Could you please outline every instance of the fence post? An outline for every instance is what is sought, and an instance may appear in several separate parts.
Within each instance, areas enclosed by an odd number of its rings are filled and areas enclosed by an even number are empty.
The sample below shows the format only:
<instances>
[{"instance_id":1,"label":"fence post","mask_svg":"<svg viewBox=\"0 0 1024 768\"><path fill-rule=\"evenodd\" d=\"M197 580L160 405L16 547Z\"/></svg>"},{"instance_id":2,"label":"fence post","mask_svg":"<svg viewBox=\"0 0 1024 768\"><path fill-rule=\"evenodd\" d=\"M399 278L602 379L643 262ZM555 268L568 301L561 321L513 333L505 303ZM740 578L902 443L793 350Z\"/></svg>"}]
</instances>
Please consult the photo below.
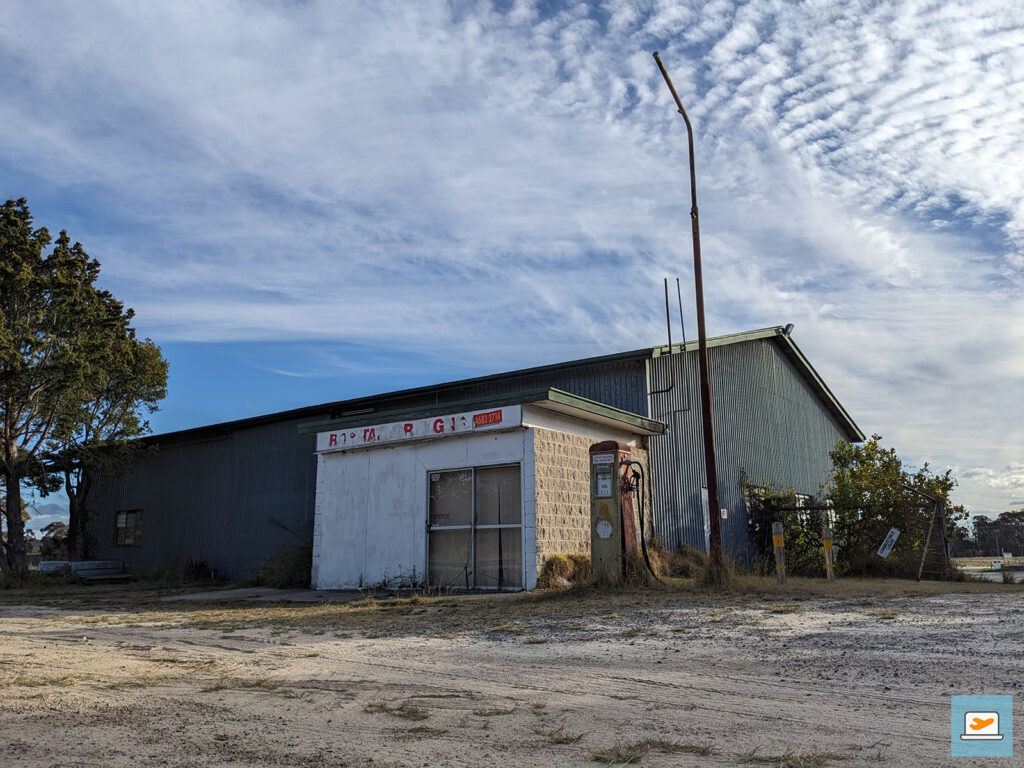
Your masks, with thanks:
<instances>
[{"instance_id":1,"label":"fence post","mask_svg":"<svg viewBox=\"0 0 1024 768\"><path fill-rule=\"evenodd\" d=\"M776 574L777 582L781 584L786 583L786 572L783 525L780 521L772 523L773 537L773 544L776 567Z\"/></svg>"},{"instance_id":2,"label":"fence post","mask_svg":"<svg viewBox=\"0 0 1024 768\"><path fill-rule=\"evenodd\" d=\"M828 581L835 580L834 567L834 559L832 533L828 525L822 526L822 537L824 552L826 576Z\"/></svg>"}]
</instances>

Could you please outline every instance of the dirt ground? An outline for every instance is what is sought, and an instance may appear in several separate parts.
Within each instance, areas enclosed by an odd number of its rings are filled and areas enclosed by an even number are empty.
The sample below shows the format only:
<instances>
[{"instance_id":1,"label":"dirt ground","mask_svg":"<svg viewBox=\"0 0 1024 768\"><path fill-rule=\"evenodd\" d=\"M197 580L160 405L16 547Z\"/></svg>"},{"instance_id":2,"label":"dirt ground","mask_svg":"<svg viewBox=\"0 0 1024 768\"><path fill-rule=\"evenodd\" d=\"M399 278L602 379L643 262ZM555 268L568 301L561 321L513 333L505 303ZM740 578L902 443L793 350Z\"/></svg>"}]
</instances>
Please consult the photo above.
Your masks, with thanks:
<instances>
[{"instance_id":1,"label":"dirt ground","mask_svg":"<svg viewBox=\"0 0 1024 768\"><path fill-rule=\"evenodd\" d=\"M921 766L1014 764L1012 759L980 761L949 757L950 694L1016 694L1024 702L1024 589L1001 585L965 585L960 593L900 594L912 588L891 582L886 590L870 587L808 597L798 588L712 598L693 589L602 595L589 591L564 594L362 601L343 605L203 604L134 599L128 603L63 596L0 606L0 766L475 766L492 764L535 766L641 763L652 766Z\"/></svg>"}]
</instances>

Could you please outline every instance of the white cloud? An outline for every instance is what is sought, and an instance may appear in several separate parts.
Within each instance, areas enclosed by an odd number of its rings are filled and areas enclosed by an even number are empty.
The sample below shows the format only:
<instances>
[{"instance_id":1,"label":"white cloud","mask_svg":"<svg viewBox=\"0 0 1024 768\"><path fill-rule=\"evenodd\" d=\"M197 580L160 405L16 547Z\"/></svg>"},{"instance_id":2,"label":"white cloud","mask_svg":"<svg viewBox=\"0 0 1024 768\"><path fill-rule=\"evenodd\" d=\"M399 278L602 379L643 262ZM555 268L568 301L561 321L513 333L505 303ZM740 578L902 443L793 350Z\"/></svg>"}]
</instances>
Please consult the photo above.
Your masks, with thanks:
<instances>
[{"instance_id":1,"label":"white cloud","mask_svg":"<svg viewBox=\"0 0 1024 768\"><path fill-rule=\"evenodd\" d=\"M695 123L710 329L715 333L795 321L797 340L865 430L881 432L913 460L1002 471L1024 446L1024 181L1024 11L1002 2L877 4L692 2L514 3L507 12L485 3L132 4L11 2L0 25L6 98L0 104L1 194L28 194L39 224L69 227L104 262L104 280L138 310L139 329L159 340L336 340L406 349L440 349L492 371L660 342L659 278L690 273L685 133L649 53L659 48ZM1012 493L972 474L961 482L965 501L998 510Z\"/></svg>"}]
</instances>

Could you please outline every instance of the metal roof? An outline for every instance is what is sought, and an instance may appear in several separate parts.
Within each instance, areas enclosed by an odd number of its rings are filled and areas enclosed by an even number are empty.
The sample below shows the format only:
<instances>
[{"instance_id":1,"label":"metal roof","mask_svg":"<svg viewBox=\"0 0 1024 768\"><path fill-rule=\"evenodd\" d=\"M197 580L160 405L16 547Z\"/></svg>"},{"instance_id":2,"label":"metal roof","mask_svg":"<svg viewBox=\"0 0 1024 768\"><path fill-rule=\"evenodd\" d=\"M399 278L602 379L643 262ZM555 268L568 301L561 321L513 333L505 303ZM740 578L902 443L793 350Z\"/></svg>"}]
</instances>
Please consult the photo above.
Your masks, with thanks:
<instances>
[{"instance_id":1,"label":"metal roof","mask_svg":"<svg viewBox=\"0 0 1024 768\"><path fill-rule=\"evenodd\" d=\"M533 405L543 409L619 427L626 426L630 432L647 435L660 435L665 433L667 427L664 423L616 408L554 388L544 388L492 397L468 399L425 407L368 413L337 419L300 424L298 428L300 434L312 434L366 425L370 416L374 417L374 424L433 417L440 414L463 412L516 405Z\"/></svg>"},{"instance_id":2,"label":"metal roof","mask_svg":"<svg viewBox=\"0 0 1024 768\"><path fill-rule=\"evenodd\" d=\"M522 369L332 402L144 437L143 442L155 443L197 440L220 434L227 434L237 429L288 420L317 417L326 413L345 419L350 411L360 411L361 422L366 422L366 416L385 410L389 402L418 395L447 392L487 383L622 361L637 360L669 354L668 345L662 345L629 351ZM715 337L706 340L709 347L741 343L747 341L771 338L777 342L782 350L821 399L826 407L840 423L852 441L863 441L865 436L791 339L785 325ZM672 344L672 353L697 350L697 341L689 341L684 344Z\"/></svg>"}]
</instances>

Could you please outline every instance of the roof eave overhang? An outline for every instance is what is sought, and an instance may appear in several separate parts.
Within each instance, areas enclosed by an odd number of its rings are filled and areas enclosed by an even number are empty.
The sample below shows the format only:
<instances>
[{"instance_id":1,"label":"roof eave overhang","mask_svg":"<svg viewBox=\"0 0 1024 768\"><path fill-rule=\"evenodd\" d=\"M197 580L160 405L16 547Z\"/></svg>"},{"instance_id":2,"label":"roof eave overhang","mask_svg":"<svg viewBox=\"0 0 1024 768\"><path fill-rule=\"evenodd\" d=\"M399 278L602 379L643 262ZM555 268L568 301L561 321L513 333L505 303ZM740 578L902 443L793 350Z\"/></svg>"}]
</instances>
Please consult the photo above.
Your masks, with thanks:
<instances>
[{"instance_id":1,"label":"roof eave overhang","mask_svg":"<svg viewBox=\"0 0 1024 768\"><path fill-rule=\"evenodd\" d=\"M665 433L666 427L664 423L553 388L545 388L495 397L480 398L411 409L375 412L347 418L310 422L298 425L299 434L315 434L365 425L428 418L451 413L465 412L514 405L529 405L618 428L642 435L659 435Z\"/></svg>"}]
</instances>

